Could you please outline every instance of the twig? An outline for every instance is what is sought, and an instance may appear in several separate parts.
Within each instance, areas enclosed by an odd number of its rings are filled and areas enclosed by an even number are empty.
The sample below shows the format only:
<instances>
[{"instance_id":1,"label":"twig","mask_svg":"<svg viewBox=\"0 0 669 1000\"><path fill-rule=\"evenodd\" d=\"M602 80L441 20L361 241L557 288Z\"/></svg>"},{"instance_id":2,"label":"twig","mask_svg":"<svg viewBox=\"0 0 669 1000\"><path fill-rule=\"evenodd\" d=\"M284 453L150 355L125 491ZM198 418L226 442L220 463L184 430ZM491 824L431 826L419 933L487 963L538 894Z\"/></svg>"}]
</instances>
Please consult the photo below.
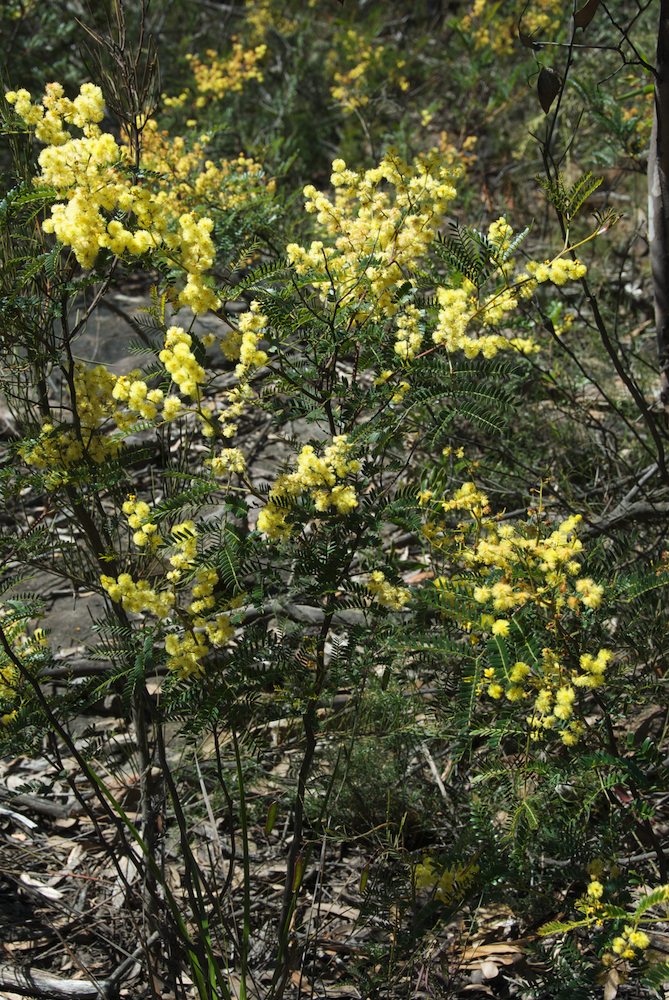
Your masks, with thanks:
<instances>
[{"instance_id":1,"label":"twig","mask_svg":"<svg viewBox=\"0 0 669 1000\"><path fill-rule=\"evenodd\" d=\"M446 803L450 803L446 788L442 780L433 758L426 744L422 743L420 748L428 764L431 773L442 797Z\"/></svg>"}]
</instances>

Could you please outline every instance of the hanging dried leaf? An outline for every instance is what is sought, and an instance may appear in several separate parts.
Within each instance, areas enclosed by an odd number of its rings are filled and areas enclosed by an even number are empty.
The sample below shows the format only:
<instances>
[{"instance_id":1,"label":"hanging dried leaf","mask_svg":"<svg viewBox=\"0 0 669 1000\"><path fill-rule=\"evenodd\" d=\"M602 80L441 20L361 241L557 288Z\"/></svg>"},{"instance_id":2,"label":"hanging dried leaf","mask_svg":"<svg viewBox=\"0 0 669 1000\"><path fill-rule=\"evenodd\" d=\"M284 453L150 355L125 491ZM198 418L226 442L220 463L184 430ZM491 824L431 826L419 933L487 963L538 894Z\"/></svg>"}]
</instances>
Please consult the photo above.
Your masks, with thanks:
<instances>
[{"instance_id":1,"label":"hanging dried leaf","mask_svg":"<svg viewBox=\"0 0 669 1000\"><path fill-rule=\"evenodd\" d=\"M549 112L553 101L560 91L562 83L560 76L553 70L542 67L539 74L537 85L537 90L540 103L545 115Z\"/></svg>"},{"instance_id":2,"label":"hanging dried leaf","mask_svg":"<svg viewBox=\"0 0 669 1000\"><path fill-rule=\"evenodd\" d=\"M583 28L587 27L593 18L600 3L600 0L587 0L583 7L574 13L574 22L576 27Z\"/></svg>"}]
</instances>

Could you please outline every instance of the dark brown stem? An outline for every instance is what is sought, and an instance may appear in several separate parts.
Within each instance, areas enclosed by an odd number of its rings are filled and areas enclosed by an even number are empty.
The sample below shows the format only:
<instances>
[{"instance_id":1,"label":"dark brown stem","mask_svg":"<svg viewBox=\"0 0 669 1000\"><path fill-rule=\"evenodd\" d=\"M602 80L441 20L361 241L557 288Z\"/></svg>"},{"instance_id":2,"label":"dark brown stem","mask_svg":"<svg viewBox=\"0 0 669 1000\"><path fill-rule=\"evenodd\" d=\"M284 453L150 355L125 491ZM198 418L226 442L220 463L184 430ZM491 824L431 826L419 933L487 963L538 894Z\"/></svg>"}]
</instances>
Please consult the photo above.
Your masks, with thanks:
<instances>
[{"instance_id":1,"label":"dark brown stem","mask_svg":"<svg viewBox=\"0 0 669 1000\"><path fill-rule=\"evenodd\" d=\"M669 0L660 0L655 77L653 122L648 162L648 235L653 281L657 348L661 377L661 400L669 405Z\"/></svg>"},{"instance_id":2,"label":"dark brown stem","mask_svg":"<svg viewBox=\"0 0 669 1000\"><path fill-rule=\"evenodd\" d=\"M307 784L313 764L317 743L318 723L317 704L326 679L325 645L334 615L334 609L331 605L326 610L317 641L316 658L316 675L311 698L302 719L305 742L305 748L299 773L293 809L293 837L288 855L282 907L279 923L279 949L276 972L270 995L273 1000L280 1000L285 990L290 972L290 951L289 944L290 924L300 886L295 884L299 860L303 850L304 819Z\"/></svg>"}]
</instances>

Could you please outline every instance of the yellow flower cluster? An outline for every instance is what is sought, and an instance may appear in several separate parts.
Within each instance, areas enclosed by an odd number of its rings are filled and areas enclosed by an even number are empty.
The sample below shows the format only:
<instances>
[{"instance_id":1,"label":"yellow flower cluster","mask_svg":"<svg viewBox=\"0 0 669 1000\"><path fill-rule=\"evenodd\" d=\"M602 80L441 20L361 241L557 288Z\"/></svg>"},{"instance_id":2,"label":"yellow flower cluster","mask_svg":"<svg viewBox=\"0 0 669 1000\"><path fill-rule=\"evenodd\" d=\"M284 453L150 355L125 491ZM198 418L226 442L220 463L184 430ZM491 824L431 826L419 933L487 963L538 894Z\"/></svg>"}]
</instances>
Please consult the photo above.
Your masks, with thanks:
<instances>
[{"instance_id":1,"label":"yellow flower cluster","mask_svg":"<svg viewBox=\"0 0 669 1000\"><path fill-rule=\"evenodd\" d=\"M148 581L140 579L136 583L129 573L122 573L116 578L105 575L100 576L100 582L104 590L108 593L111 600L122 605L125 610L131 613L141 614L146 611L160 619L164 619L169 616L174 606L175 600L173 591L157 591L151 587Z\"/></svg>"},{"instance_id":2,"label":"yellow flower cluster","mask_svg":"<svg viewBox=\"0 0 669 1000\"><path fill-rule=\"evenodd\" d=\"M286 520L293 506L301 496L308 494L319 514L333 509L337 514L345 515L357 507L358 501L354 486L342 482L348 475L357 473L361 467L359 461L348 457L353 446L348 441L346 436L335 436L319 457L312 445L305 445L297 458L295 471L278 477L270 492L268 502L258 516L257 528L270 540L287 539L292 528Z\"/></svg>"},{"instance_id":3,"label":"yellow flower cluster","mask_svg":"<svg viewBox=\"0 0 669 1000\"><path fill-rule=\"evenodd\" d=\"M256 301L251 301L250 310L241 315L238 324L238 330L241 337L239 348L239 362L235 371L236 377L241 380L245 380L250 370L265 365L268 360L268 355L262 350L258 350L258 344L267 329L268 321L266 316L260 312L260 304Z\"/></svg>"},{"instance_id":4,"label":"yellow flower cluster","mask_svg":"<svg viewBox=\"0 0 669 1000\"><path fill-rule=\"evenodd\" d=\"M542 263L530 262L526 265L527 272L538 283L543 283L549 281L559 286L563 286L569 281L579 280L586 274L587 268L581 261L559 257L551 262L547 261Z\"/></svg>"},{"instance_id":5,"label":"yellow flower cluster","mask_svg":"<svg viewBox=\"0 0 669 1000\"><path fill-rule=\"evenodd\" d=\"M576 530L581 520L580 515L573 515L564 521L543 539L532 527L488 521L483 536L466 556L467 562L480 569L501 571L502 577L495 583L475 588L474 599L480 603L491 602L497 612L523 607L528 601L541 606L555 603L558 610L564 605L567 586L581 568L577 559L583 548L582 543L576 536ZM594 592L589 585L596 587L588 578L586 590L580 583L580 600L591 607ZM556 589L562 591L556 599L554 592ZM514 579L514 571L518 571L518 579ZM601 599L603 590L598 588Z\"/></svg>"},{"instance_id":6,"label":"yellow flower cluster","mask_svg":"<svg viewBox=\"0 0 669 1000\"><path fill-rule=\"evenodd\" d=\"M404 58L395 58L379 43L374 44L353 29L348 29L341 39L341 54L333 51L328 58L328 64L333 73L333 84L330 90L332 98L338 103L344 112L351 113L367 105L370 99L370 87L375 76L395 84L401 91L409 90L409 82L401 72L405 65ZM338 63L342 68L336 69Z\"/></svg>"},{"instance_id":7,"label":"yellow flower cluster","mask_svg":"<svg viewBox=\"0 0 669 1000\"><path fill-rule=\"evenodd\" d=\"M478 603L491 605L496 612L513 611L532 603L555 618L565 606L578 610L579 604L596 609L602 601L603 588L589 578L572 579L580 572L579 556L583 546L575 533L581 517L574 515L560 524L544 538L535 528L490 522L472 550L464 554L465 561L479 570L501 574L495 581L474 588L473 597ZM534 697L533 713L527 719L534 731L550 729L562 723L560 737L567 746L576 743L582 731L582 724L573 719L576 689L601 687L612 654L603 648L594 656L588 653L581 655L578 668L570 667L557 652L546 646L540 659L532 665L519 660L510 670L489 668L484 673L484 688L491 697L514 701ZM510 632L509 622L501 618L492 624L491 635L506 637Z\"/></svg>"},{"instance_id":8,"label":"yellow flower cluster","mask_svg":"<svg viewBox=\"0 0 669 1000\"><path fill-rule=\"evenodd\" d=\"M195 573L192 589L192 600L188 608L189 614L198 615L212 608L215 604L215 599L213 595L215 587L218 582L218 574L213 568L204 566L197 569Z\"/></svg>"},{"instance_id":9,"label":"yellow flower cluster","mask_svg":"<svg viewBox=\"0 0 669 1000\"><path fill-rule=\"evenodd\" d=\"M172 570L167 573L168 580L175 583L180 580L184 571L189 571L194 567L197 556L197 530L193 520L188 520L175 525L171 530L171 534L175 542L175 550L169 559Z\"/></svg>"},{"instance_id":10,"label":"yellow flower cluster","mask_svg":"<svg viewBox=\"0 0 669 1000\"><path fill-rule=\"evenodd\" d=\"M209 653L209 648L203 640L202 634L190 632L186 632L181 635L177 634L168 634L165 639L165 649L168 656L167 663L170 670L177 674L180 678L185 679L193 675L203 674L203 659Z\"/></svg>"},{"instance_id":11,"label":"yellow flower cluster","mask_svg":"<svg viewBox=\"0 0 669 1000\"><path fill-rule=\"evenodd\" d=\"M246 464L245 457L239 448L231 448L229 449L224 449L216 456L210 460L210 465L214 475L221 476L227 473L234 473L243 474L246 470Z\"/></svg>"},{"instance_id":12,"label":"yellow flower cluster","mask_svg":"<svg viewBox=\"0 0 669 1000\"><path fill-rule=\"evenodd\" d=\"M388 582L384 574L380 571L375 571L371 573L367 586L367 589L373 597L376 602L382 606L394 610L401 610L409 601L411 597L411 593L409 589L402 587L393 585Z\"/></svg>"},{"instance_id":13,"label":"yellow flower cluster","mask_svg":"<svg viewBox=\"0 0 669 1000\"><path fill-rule=\"evenodd\" d=\"M395 351L403 361L413 360L420 349L423 341L423 324L424 312L412 304L408 304L396 318L396 342L394 347Z\"/></svg>"},{"instance_id":14,"label":"yellow flower cluster","mask_svg":"<svg viewBox=\"0 0 669 1000\"><path fill-rule=\"evenodd\" d=\"M119 402L124 402L130 412L138 415L147 420L153 420L158 416L159 406L165 402L163 390L157 389L149 389L146 383L139 376L139 371L135 370L127 375L118 377L113 386L112 397Z\"/></svg>"},{"instance_id":15,"label":"yellow flower cluster","mask_svg":"<svg viewBox=\"0 0 669 1000\"><path fill-rule=\"evenodd\" d=\"M192 397L198 404L201 399L201 387L206 379L206 372L196 359L192 349L192 337L180 326L171 326L166 331L163 348L159 353L159 359L182 395ZM116 400L125 404L130 412L138 414L148 420L160 419L166 422L173 420L183 411L183 404L177 395L165 395L161 389L149 389L138 370L115 378L111 395ZM114 416L118 427L125 428L132 422L117 411ZM213 433L210 422L202 412L198 411L204 425L204 434L210 437Z\"/></svg>"},{"instance_id":16,"label":"yellow flower cluster","mask_svg":"<svg viewBox=\"0 0 669 1000\"><path fill-rule=\"evenodd\" d=\"M471 482L465 482L449 499L436 499L432 490L422 490L417 494L418 504L429 512L423 527L423 535L435 550L450 549L454 536L453 528L449 520L441 516L452 511L459 511L473 519L480 524L490 508L487 496ZM466 519L458 523L455 535L462 541L467 521Z\"/></svg>"},{"instance_id":17,"label":"yellow flower cluster","mask_svg":"<svg viewBox=\"0 0 669 1000\"><path fill-rule=\"evenodd\" d=\"M254 395L248 382L242 380L240 384L226 391L224 397L226 402L225 407L219 415L218 420L221 426L221 432L224 437L231 438L237 433L238 427L237 421Z\"/></svg>"},{"instance_id":18,"label":"yellow flower cluster","mask_svg":"<svg viewBox=\"0 0 669 1000\"><path fill-rule=\"evenodd\" d=\"M607 921L619 923L622 916L627 916L628 920L622 931L615 936L609 944L610 950L603 953L601 959L605 971L616 967L620 972L617 981L624 981L628 970L622 968L625 963L639 959L651 944L651 938L641 926L645 923L654 923L659 919L667 923L667 903L669 899L669 885L661 885L640 897L634 910L625 914L618 905L610 905L604 901L605 887L601 880L603 866L601 859L595 859L590 865L590 882L585 892L575 903L575 909L581 913L584 919L547 924L538 931L542 936L587 927L601 931ZM611 873L619 872L616 866L612 866Z\"/></svg>"},{"instance_id":19,"label":"yellow flower cluster","mask_svg":"<svg viewBox=\"0 0 669 1000\"><path fill-rule=\"evenodd\" d=\"M482 299L473 284L466 278L458 288L437 288L437 299L440 307L433 337L434 343L443 345L450 351L461 349L470 358L480 354L490 359L501 350L514 349L526 355L538 350L538 346L529 338L507 337L498 333L481 335L475 338L467 330L475 318L485 327L497 326L503 322L506 316L517 308L520 299L525 299L533 294L540 283L549 281L560 286L571 280L577 280L585 274L587 268L579 261L559 258L540 264L531 261L524 270L515 271L516 263L511 251L514 234L512 228L503 216L490 225L486 238L492 247L496 266L489 280L497 280L498 287Z\"/></svg>"},{"instance_id":20,"label":"yellow flower cluster","mask_svg":"<svg viewBox=\"0 0 669 1000\"><path fill-rule=\"evenodd\" d=\"M217 419L220 425L220 432L228 439L236 434L238 427L237 421L254 395L248 377L253 370L268 363L268 354L257 346L268 328L268 319L260 310L260 304L254 300L251 304L250 309L239 318L237 330L229 332L221 341L221 347L226 358L239 361L234 372L240 383L223 393L224 406ZM212 468L222 470L222 462L229 460L240 467L231 471L243 471L244 465L243 456L241 467L238 458L233 458L235 449L228 449L228 460L224 452L221 461L214 458Z\"/></svg>"},{"instance_id":21,"label":"yellow flower cluster","mask_svg":"<svg viewBox=\"0 0 669 1000\"><path fill-rule=\"evenodd\" d=\"M43 422L37 441L25 442L18 450L25 462L37 469L47 471L45 485L51 490L68 481L68 470L85 459L100 464L117 454L121 446L119 440L105 435L105 425L112 421L120 428L125 428L127 421L124 414L116 407L113 392L116 382L116 377L102 365L89 367L77 362L73 379L75 400L69 400L77 415L76 427L71 424L56 425L50 421Z\"/></svg>"},{"instance_id":22,"label":"yellow flower cluster","mask_svg":"<svg viewBox=\"0 0 669 1000\"><path fill-rule=\"evenodd\" d=\"M308 249L292 243L287 248L287 256L298 274L316 273L314 283L326 303L330 296L340 305L357 307L359 323L373 314L390 317L396 316L402 308L395 295L425 254L455 194L453 180L457 172L450 164L450 159L433 150L410 165L393 154L388 154L377 167L361 172L350 171L342 159L333 161L331 179L336 194L331 198L309 185L304 189L306 211L315 215L327 241L315 240ZM416 317L410 311L407 336L401 333L399 339L408 343L411 352L411 324Z\"/></svg>"},{"instance_id":23,"label":"yellow flower cluster","mask_svg":"<svg viewBox=\"0 0 669 1000\"><path fill-rule=\"evenodd\" d=\"M620 956L625 959L633 959L637 957L637 951L642 951L648 948L650 944L650 938L646 933L632 926L625 926L623 934L614 938L611 947L613 953Z\"/></svg>"},{"instance_id":24,"label":"yellow flower cluster","mask_svg":"<svg viewBox=\"0 0 669 1000\"><path fill-rule=\"evenodd\" d=\"M43 629L37 628L30 635L27 630L28 622L24 619L16 619L13 612L0 606L0 622L6 639L15 657L34 673L48 647L47 637ZM0 725L9 725L17 716L22 694L23 680L20 669L2 647L0 651Z\"/></svg>"},{"instance_id":25,"label":"yellow flower cluster","mask_svg":"<svg viewBox=\"0 0 669 1000\"><path fill-rule=\"evenodd\" d=\"M144 181L140 183L133 171L128 148L118 144L112 134L103 132L97 123L103 118L104 106L100 89L92 84L84 84L73 102L63 97L60 84L48 85L41 104L33 104L27 91L10 92L7 96L17 113L46 145L39 156L40 173L35 181L56 190L56 201L43 225L44 232L52 232L63 245L71 247L78 262L87 269L93 266L102 248L118 256L140 256L153 249L161 249L185 272L186 282L178 301L199 313L217 307L218 299L205 282L204 273L213 263L215 250L211 235L213 223L208 217L199 218L195 212L175 212L174 200L159 185L157 191ZM73 126L81 130L82 137L73 137L69 129Z\"/></svg>"},{"instance_id":26,"label":"yellow flower cluster","mask_svg":"<svg viewBox=\"0 0 669 1000\"><path fill-rule=\"evenodd\" d=\"M164 207L176 218L189 211L196 211L203 203L222 212L237 208L275 191L275 180L267 180L262 165L241 153L235 159L214 161L208 158L206 148L209 137L205 134L189 140L181 136L170 136L166 130L161 130L155 120L148 120L142 134L142 168L153 173L153 186Z\"/></svg>"},{"instance_id":27,"label":"yellow flower cluster","mask_svg":"<svg viewBox=\"0 0 669 1000\"><path fill-rule=\"evenodd\" d=\"M169 373L182 394L196 399L200 398L200 387L206 379L206 372L198 362L191 350L192 342L192 337L179 326L173 326L167 329L163 348L159 353L159 359Z\"/></svg>"},{"instance_id":28,"label":"yellow flower cluster","mask_svg":"<svg viewBox=\"0 0 669 1000\"><path fill-rule=\"evenodd\" d=\"M68 477L65 470L82 460L84 452L83 446L72 430L55 427L51 422L45 422L42 426L39 436L35 442L25 441L17 450L26 463L40 470L49 470L46 480L47 488L52 489L67 481Z\"/></svg>"},{"instance_id":29,"label":"yellow flower cluster","mask_svg":"<svg viewBox=\"0 0 669 1000\"><path fill-rule=\"evenodd\" d=\"M473 482L465 482L461 487L457 488L452 497L441 501L439 505L443 512L454 510L468 512L476 521L480 520L483 515L489 511L489 503L486 494L479 490Z\"/></svg>"},{"instance_id":30,"label":"yellow flower cluster","mask_svg":"<svg viewBox=\"0 0 669 1000\"><path fill-rule=\"evenodd\" d=\"M254 41L259 42L264 40L271 28L281 37L289 36L294 33L297 28L297 21L287 15L285 3L279 0L245 0L245 23L250 35ZM306 8L313 8L319 0L307 0Z\"/></svg>"},{"instance_id":31,"label":"yellow flower cluster","mask_svg":"<svg viewBox=\"0 0 669 1000\"><path fill-rule=\"evenodd\" d=\"M603 683L605 671L612 657L611 651L601 649L596 656L585 654L581 655L578 669L570 669L552 648L543 648L541 659L529 664L524 661L518 661L508 668L486 667L476 693L485 693L494 700L505 698L511 702L533 699L532 712L526 719L535 738L543 730L557 729L562 742L569 747L577 743L584 730L583 724L574 718L576 689L598 687Z\"/></svg>"},{"instance_id":32,"label":"yellow flower cluster","mask_svg":"<svg viewBox=\"0 0 669 1000\"><path fill-rule=\"evenodd\" d=\"M482 355L487 358L493 357L501 350L514 349L526 355L537 351L538 347L531 339L505 336L498 333L473 336L467 331L475 318L485 327L495 327L502 323L507 315L517 309L520 298L525 299L532 295L539 284L548 281L560 286L583 277L587 268L580 262L560 257L543 263L529 262L524 270L515 271L515 262L511 250L514 231L503 216L490 225L487 235L488 242L493 248L496 266L489 280L497 280L499 286L481 300L474 284L466 278L460 287L451 288L439 287L436 292L439 308L436 326L432 336L434 343L445 346L449 351L462 350L468 358Z\"/></svg>"},{"instance_id":33,"label":"yellow flower cluster","mask_svg":"<svg viewBox=\"0 0 669 1000\"><path fill-rule=\"evenodd\" d=\"M195 569L191 581L190 601L180 618L188 617L190 621L180 633L170 633L165 640L168 668L183 680L194 674L201 674L204 670L204 659L211 649L206 640L214 647L225 645L234 635L234 630L228 613L217 613L210 621L206 617L216 606L215 588L219 581L217 571L209 566L195 567L197 556L197 530L193 521L189 520L174 526L171 533L175 542L175 550L169 560L172 569L167 573L167 577L175 586L185 573Z\"/></svg>"},{"instance_id":34,"label":"yellow flower cluster","mask_svg":"<svg viewBox=\"0 0 669 1000\"><path fill-rule=\"evenodd\" d=\"M132 540L141 548L150 547L155 551L159 545L167 545L171 551L168 562L171 568L164 575L171 589L157 590L145 579L135 581L129 573L122 573L116 578L104 575L100 577L101 585L113 601L120 603L126 611L137 614L149 613L171 629L165 638L166 663L169 670L182 679L204 671L204 659L212 647L222 647L235 636L229 612L216 610L217 600L214 591L220 579L215 569L205 565L197 566L198 532L192 519L181 522L171 529L171 542L166 543L159 535L148 504L131 495L122 507L131 528L136 529ZM178 601L183 593L188 595L186 607L178 607ZM177 620L180 631L172 631Z\"/></svg>"},{"instance_id":35,"label":"yellow flower cluster","mask_svg":"<svg viewBox=\"0 0 669 1000\"><path fill-rule=\"evenodd\" d=\"M37 139L47 145L64 145L71 138L64 126L71 124L84 131L85 135L97 135L96 125L104 116L104 101L101 90L98 86L91 84L82 85L79 95L72 101L65 97L62 85L54 82L46 85L42 104L34 104L28 90L10 91L5 94L6 99L14 108L18 116L27 124L35 129Z\"/></svg>"},{"instance_id":36,"label":"yellow flower cluster","mask_svg":"<svg viewBox=\"0 0 669 1000\"><path fill-rule=\"evenodd\" d=\"M332 303L349 308L358 327L368 319L393 318L395 329L395 352L405 364L412 361L422 349L426 324L425 311L411 301L414 282L411 275L427 252L455 192L452 181L456 175L450 154L434 149L411 165L389 153L378 167L362 172L350 171L343 160L333 161L331 179L334 195L330 197L309 184L304 190L306 212L314 214L325 238L312 241L308 248L293 243L287 246L287 256L298 275L309 275L324 304ZM438 308L431 341L449 351L463 351L466 356L492 358L501 350L514 350L527 355L539 349L532 339L495 332L474 332L474 319L484 328L498 327L542 281L550 280L559 285L584 275L585 265L561 257L545 264L531 264L514 275L515 263L512 252L513 230L503 217L490 225L487 237L496 263L490 278L497 286L482 299L475 285L466 278L460 286L436 288ZM409 384L396 388L393 402L401 403ZM396 373L385 371L382 382Z\"/></svg>"},{"instance_id":37,"label":"yellow flower cluster","mask_svg":"<svg viewBox=\"0 0 669 1000\"><path fill-rule=\"evenodd\" d=\"M154 551L162 541L156 524L152 522L150 505L143 501L138 501L135 495L130 495L122 505L122 509L127 518L129 527L134 530L133 539L134 544L141 549L145 547L150 551Z\"/></svg>"},{"instance_id":38,"label":"yellow flower cluster","mask_svg":"<svg viewBox=\"0 0 669 1000\"><path fill-rule=\"evenodd\" d=\"M180 633L169 633L165 639L165 647L168 669L177 675L180 679L185 680L194 675L202 675L204 671L204 660L211 648L205 640L209 640L212 646L223 646L234 636L234 630L228 614L218 614L214 622L206 623L200 622L195 626Z\"/></svg>"},{"instance_id":39,"label":"yellow flower cluster","mask_svg":"<svg viewBox=\"0 0 669 1000\"><path fill-rule=\"evenodd\" d=\"M580 577L582 544L576 533L581 517L573 514L551 530L542 531L541 521L522 524L502 523L488 515L489 507L487 496L472 483L464 483L450 499L437 500L430 489L419 493L419 504L430 510L424 532L436 550L452 547L454 540L459 542L459 558L466 568L461 584L477 603L488 608L477 621L464 622L465 631L481 631L494 641L509 640L509 649L513 649L513 614L531 604L541 615L553 641L556 622L567 609L580 614L582 608L598 609L605 589L588 577ZM539 655L527 655L521 626L517 634L525 651L523 658L511 663L505 647L501 665L485 667L477 683L477 693L512 702L531 701L532 709L526 720L535 738L544 730L555 729L565 745L574 745L583 733L583 724L575 717L577 690L601 687L613 654L604 648L594 654L585 652L575 664L573 654L547 645ZM470 516L475 537L466 545L467 524L460 520L454 532L439 516L439 512L464 511ZM437 576L433 585L445 596L444 607L448 606L448 580ZM474 583L471 573L484 577L483 582ZM481 640L474 634L473 643Z\"/></svg>"},{"instance_id":40,"label":"yellow flower cluster","mask_svg":"<svg viewBox=\"0 0 669 1000\"><path fill-rule=\"evenodd\" d=\"M268 50L264 43L247 50L238 39L233 37L231 53L222 57L213 49L206 50L206 62L196 55L187 55L195 80L195 84L198 95L195 101L196 109L206 106L208 96L219 100L225 97L229 92L241 92L249 80L263 81L263 73L259 65Z\"/></svg>"},{"instance_id":41,"label":"yellow flower cluster","mask_svg":"<svg viewBox=\"0 0 669 1000\"><path fill-rule=\"evenodd\" d=\"M511 52L518 36L518 27L529 37L537 34L552 35L559 29L564 11L562 0L537 0L530 6L522 0L515 0L504 5L504 12L500 14L500 8L484 0L474 0L469 12L463 17L460 23L462 30L471 37L476 49L489 48L498 55L505 55Z\"/></svg>"}]
</instances>

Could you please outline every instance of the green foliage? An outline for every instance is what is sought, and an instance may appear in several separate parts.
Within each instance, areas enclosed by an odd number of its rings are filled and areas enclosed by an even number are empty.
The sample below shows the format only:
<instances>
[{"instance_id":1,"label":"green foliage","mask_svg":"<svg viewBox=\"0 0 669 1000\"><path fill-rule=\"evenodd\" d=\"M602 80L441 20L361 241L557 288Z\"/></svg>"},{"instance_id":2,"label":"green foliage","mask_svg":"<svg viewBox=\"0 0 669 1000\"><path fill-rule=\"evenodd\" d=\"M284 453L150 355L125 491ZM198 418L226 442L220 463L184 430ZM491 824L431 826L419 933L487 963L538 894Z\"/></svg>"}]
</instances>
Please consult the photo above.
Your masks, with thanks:
<instances>
[{"instance_id":1,"label":"green foliage","mask_svg":"<svg viewBox=\"0 0 669 1000\"><path fill-rule=\"evenodd\" d=\"M22 84L39 100L42 70L27 54L51 55L71 101L83 78L80 64L60 51L78 29L65 4L60 25L25 3L0 14L18 48L5 115L7 177L0 192L0 386L9 411L1 462L0 744L8 754L42 752L82 795L112 865L139 871L131 902L165 951L145 943L146 973L181 998L287 996L298 970L318 982L319 895L329 896L330 854L357 864L362 942L348 971L352 991L381 999L429 980L435 937L454 943L439 975L457 992L459 957L498 906L525 944L539 925L541 968L519 986L529 998L598 996L601 956L610 972L659 990L668 967L646 962L645 933L666 921L666 865L658 834L666 777L666 483L662 478L663 420L650 401L654 375L650 331L634 282L646 280L625 218L620 241L597 169L640 147L648 91L639 54L648 44L646 21L610 46L617 5L585 25L599 61L594 70L581 46L555 46L554 91L540 120L527 76L545 39L568 40L567 17L553 5L444 5L312 4L257 0L230 7L216 24L195 4L163 11L163 100L157 111L152 42L139 43L135 12L113 3L90 15L91 69L107 88L76 125L74 110L55 114L68 135L36 139ZM62 580L91 611L83 679L57 655L59 616L28 591L36 578L42 590ZM121 750L80 721L107 698L133 742ZM613 98L602 82L620 50L631 91ZM546 176L524 183L536 168L528 134L538 139ZM255 896L269 869L273 896ZM580 253L589 271L570 283ZM105 302L113 319L98 333Z\"/></svg>"}]
</instances>

